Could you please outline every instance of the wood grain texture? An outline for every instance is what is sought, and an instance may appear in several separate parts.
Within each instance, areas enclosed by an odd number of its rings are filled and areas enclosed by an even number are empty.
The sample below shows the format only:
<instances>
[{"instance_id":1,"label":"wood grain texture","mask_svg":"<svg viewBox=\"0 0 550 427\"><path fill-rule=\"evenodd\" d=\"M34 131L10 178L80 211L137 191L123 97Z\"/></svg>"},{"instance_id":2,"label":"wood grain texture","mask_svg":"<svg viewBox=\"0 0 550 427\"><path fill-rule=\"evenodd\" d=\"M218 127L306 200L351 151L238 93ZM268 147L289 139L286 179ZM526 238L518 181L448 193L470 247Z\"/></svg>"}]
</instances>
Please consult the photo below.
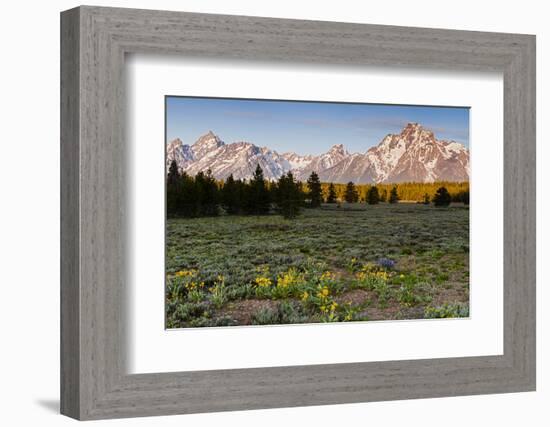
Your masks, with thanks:
<instances>
[{"instance_id":1,"label":"wood grain texture","mask_svg":"<svg viewBox=\"0 0 550 427\"><path fill-rule=\"evenodd\" d=\"M535 390L535 36L248 17L91 7L82 7L62 13L62 340L62 413L78 419L94 419L297 406ZM298 66L316 63L350 68L371 65L467 70L502 71L504 78L504 213L504 355L497 356L208 371L128 375L125 368L126 348L125 299L128 276L126 208L126 168L124 56L128 53L172 54L194 57L258 61L288 61Z\"/></svg>"},{"instance_id":2,"label":"wood grain texture","mask_svg":"<svg viewBox=\"0 0 550 427\"><path fill-rule=\"evenodd\" d=\"M80 94L79 79L79 10L66 11L61 23L61 107L60 116L62 125L60 131L61 141L60 162L62 166L61 179L61 243L61 296L60 300L61 316L61 335L60 339L61 371L60 383L61 389L61 412L73 417L78 417L80 413L80 364L79 327L80 323L79 252L79 172L80 168L79 157L79 98Z\"/></svg>"}]
</instances>

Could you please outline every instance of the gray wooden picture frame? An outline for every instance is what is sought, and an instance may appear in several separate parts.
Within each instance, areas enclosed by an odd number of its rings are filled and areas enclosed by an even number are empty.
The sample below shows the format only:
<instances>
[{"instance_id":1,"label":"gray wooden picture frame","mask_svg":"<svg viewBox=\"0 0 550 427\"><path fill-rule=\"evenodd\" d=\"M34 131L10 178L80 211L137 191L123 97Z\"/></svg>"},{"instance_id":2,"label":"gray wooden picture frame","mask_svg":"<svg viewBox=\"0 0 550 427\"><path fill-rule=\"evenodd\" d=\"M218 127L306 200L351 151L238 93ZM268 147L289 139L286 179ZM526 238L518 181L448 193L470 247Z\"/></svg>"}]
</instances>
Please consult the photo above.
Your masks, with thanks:
<instances>
[{"instance_id":1,"label":"gray wooden picture frame","mask_svg":"<svg viewBox=\"0 0 550 427\"><path fill-rule=\"evenodd\" d=\"M61 13L61 413L81 420L267 408L526 391L535 390L535 36L508 34L232 16L82 6ZM160 53L197 57L337 64L348 66L383 65L398 67L429 67L454 70L488 70L504 73L504 318L503 355L494 356L300 366L127 375L126 368L125 284L127 275L125 210L126 167L124 62L126 53Z\"/></svg>"}]
</instances>

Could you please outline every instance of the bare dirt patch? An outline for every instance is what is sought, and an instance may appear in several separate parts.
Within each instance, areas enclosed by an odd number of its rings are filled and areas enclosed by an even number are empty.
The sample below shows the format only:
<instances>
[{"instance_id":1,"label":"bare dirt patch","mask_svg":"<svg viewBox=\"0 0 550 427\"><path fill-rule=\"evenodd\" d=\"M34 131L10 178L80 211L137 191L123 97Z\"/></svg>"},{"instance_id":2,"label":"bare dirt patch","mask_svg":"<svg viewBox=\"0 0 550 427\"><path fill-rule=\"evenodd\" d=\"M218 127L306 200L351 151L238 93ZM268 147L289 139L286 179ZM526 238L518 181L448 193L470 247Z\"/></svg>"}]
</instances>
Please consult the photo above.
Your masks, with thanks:
<instances>
[{"instance_id":1,"label":"bare dirt patch","mask_svg":"<svg viewBox=\"0 0 550 427\"><path fill-rule=\"evenodd\" d=\"M437 306L443 305L445 303L455 303L453 302L467 303L469 300L469 294L468 289L464 287L463 283L456 283L448 282L443 285L437 285L438 289L433 298L432 305Z\"/></svg>"},{"instance_id":2,"label":"bare dirt patch","mask_svg":"<svg viewBox=\"0 0 550 427\"><path fill-rule=\"evenodd\" d=\"M262 309L272 309L277 308L278 302L273 300L267 300L252 299L248 300L245 300L230 302L218 313L221 316L226 316L235 320L242 325L250 325L252 322L252 318L255 313Z\"/></svg>"},{"instance_id":3,"label":"bare dirt patch","mask_svg":"<svg viewBox=\"0 0 550 427\"><path fill-rule=\"evenodd\" d=\"M354 306L363 304L371 300L372 300L373 296L372 292L360 289L357 289L346 292L339 296L335 298L336 302L339 304L350 304Z\"/></svg>"}]
</instances>

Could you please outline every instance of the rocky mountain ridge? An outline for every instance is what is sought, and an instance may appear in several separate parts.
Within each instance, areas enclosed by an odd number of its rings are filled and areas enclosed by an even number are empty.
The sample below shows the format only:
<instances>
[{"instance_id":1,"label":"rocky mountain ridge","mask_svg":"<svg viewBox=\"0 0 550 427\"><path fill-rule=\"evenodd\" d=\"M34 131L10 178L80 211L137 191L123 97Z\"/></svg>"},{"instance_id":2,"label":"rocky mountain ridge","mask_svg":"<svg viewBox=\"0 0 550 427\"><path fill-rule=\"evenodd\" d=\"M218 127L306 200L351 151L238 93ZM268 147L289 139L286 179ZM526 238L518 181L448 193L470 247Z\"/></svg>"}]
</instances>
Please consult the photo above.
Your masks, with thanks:
<instances>
[{"instance_id":1,"label":"rocky mountain ridge","mask_svg":"<svg viewBox=\"0 0 550 427\"><path fill-rule=\"evenodd\" d=\"M184 144L178 137L167 145L166 156L167 166L174 159L181 170L191 175L210 169L216 179L225 179L231 174L237 179L250 179L258 163L263 170L265 178L269 180L275 180L290 170L298 180L306 181L312 170L319 174L322 182L344 183L352 181L358 184L413 182L456 181L468 181L470 172L469 151L464 145L453 141L437 140L433 132L417 123L408 123L399 134L389 134L383 138L379 144L362 153L349 153L343 144L335 144L327 152L317 156L309 155L304 156L291 152L280 154L274 150L243 141L227 144L210 130L191 145Z\"/></svg>"}]
</instances>

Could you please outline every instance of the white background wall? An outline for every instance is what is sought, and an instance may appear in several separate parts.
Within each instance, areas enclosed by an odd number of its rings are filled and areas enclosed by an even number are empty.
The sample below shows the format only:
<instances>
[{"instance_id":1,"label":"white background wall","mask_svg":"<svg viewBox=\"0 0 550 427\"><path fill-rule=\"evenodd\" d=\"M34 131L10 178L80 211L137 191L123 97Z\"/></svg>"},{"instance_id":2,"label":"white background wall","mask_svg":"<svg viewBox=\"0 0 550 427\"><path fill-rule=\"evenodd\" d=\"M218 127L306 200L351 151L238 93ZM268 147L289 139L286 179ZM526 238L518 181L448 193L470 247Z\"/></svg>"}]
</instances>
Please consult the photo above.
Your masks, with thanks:
<instances>
[{"instance_id":1,"label":"white background wall","mask_svg":"<svg viewBox=\"0 0 550 427\"><path fill-rule=\"evenodd\" d=\"M7 426L27 425L64 426L74 422L58 414L59 352L59 17L59 11L76 6L78 1L46 1L4 2L0 22L2 46L2 62L0 66L0 237L0 318L1 332L0 365L4 371L0 377L0 423ZM109 421L109 425L131 426L162 425L214 426L301 425L308 426L359 425L455 426L484 425L513 426L521 425L545 426L550 424L550 374L548 358L550 316L545 303L550 292L543 287L550 277L543 267L549 255L548 225L550 190L544 185L550 174L547 167L549 149L543 142L549 138L549 125L543 121L550 116L548 81L550 70L550 29L542 1L480 1L462 0L453 2L410 0L375 2L344 0L332 2L286 0L268 1L249 0L127 1L95 1L99 5L310 19L537 34L538 50L538 227L538 392L528 393L343 405Z\"/></svg>"}]
</instances>

